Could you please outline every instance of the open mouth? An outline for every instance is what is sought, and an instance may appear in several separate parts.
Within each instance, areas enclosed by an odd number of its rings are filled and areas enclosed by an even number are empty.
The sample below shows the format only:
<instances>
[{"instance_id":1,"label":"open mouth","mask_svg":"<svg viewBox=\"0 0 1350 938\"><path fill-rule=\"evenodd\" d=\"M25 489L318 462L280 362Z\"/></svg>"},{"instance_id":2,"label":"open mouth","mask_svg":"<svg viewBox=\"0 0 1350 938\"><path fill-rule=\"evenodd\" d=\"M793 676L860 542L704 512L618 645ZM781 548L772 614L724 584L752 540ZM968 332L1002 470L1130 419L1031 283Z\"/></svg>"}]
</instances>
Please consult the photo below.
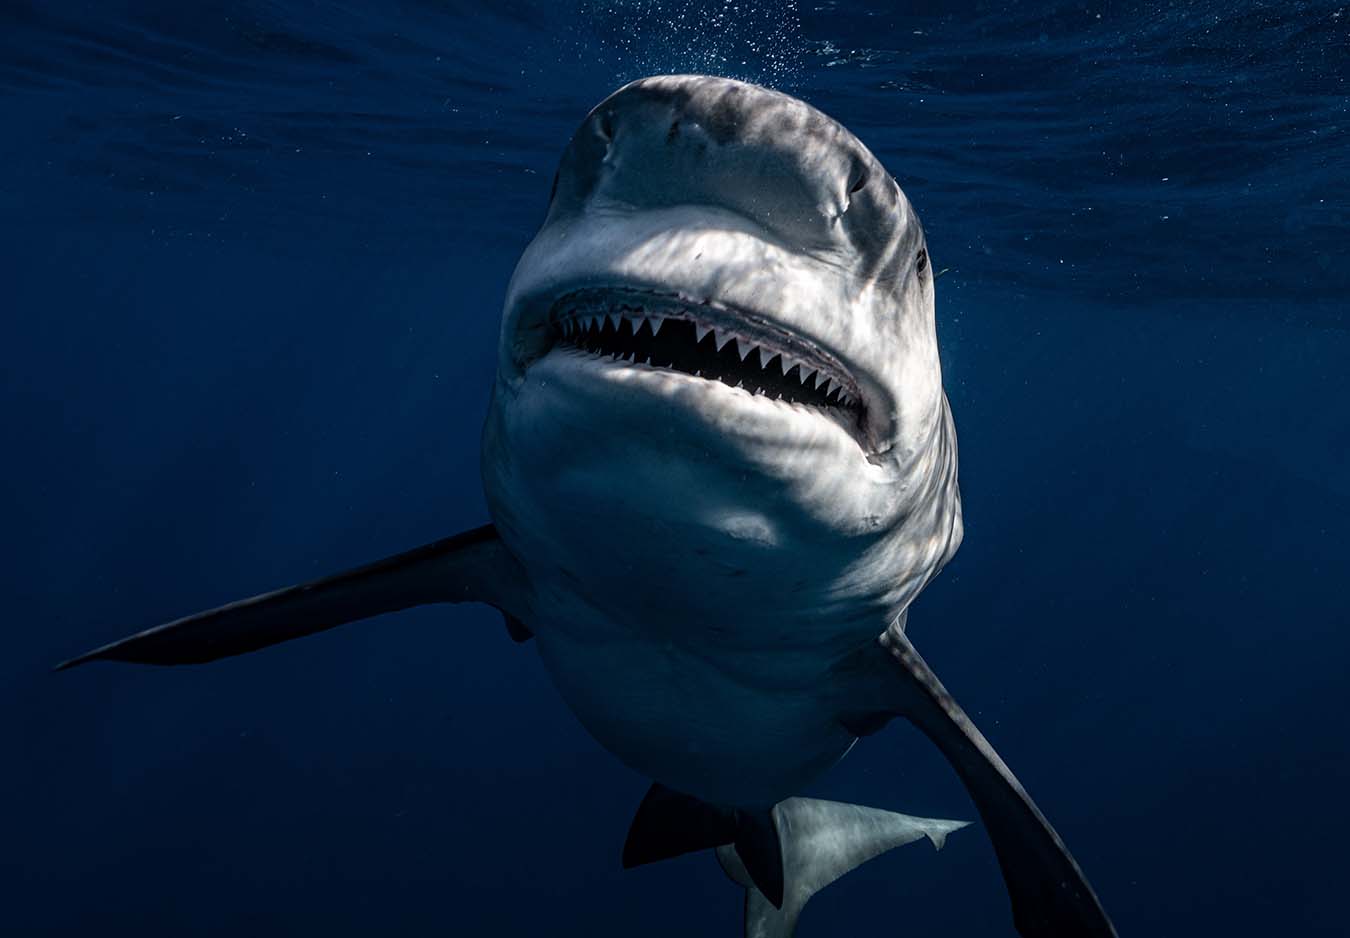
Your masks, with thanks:
<instances>
[{"instance_id":1,"label":"open mouth","mask_svg":"<svg viewBox=\"0 0 1350 938\"><path fill-rule=\"evenodd\" d=\"M677 296L630 289L589 289L569 293L555 302L548 318L551 344L593 356L677 371L773 399L829 411L858 427L863 419L862 395L846 370L829 355L798 336L748 316L707 303L694 303Z\"/></svg>"}]
</instances>

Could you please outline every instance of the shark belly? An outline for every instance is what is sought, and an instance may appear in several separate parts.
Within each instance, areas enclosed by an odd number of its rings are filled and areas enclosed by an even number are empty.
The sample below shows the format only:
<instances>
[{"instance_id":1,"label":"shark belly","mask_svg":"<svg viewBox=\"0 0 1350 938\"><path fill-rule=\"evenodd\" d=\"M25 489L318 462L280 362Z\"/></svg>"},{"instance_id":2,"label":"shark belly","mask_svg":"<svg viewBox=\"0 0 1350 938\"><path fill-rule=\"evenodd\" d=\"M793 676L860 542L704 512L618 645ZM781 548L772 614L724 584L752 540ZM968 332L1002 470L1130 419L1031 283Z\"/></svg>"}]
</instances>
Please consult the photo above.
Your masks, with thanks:
<instances>
[{"instance_id":1,"label":"shark belly","mask_svg":"<svg viewBox=\"0 0 1350 938\"><path fill-rule=\"evenodd\" d=\"M654 640L635 631L577 629L567 622L546 621L535 624L539 653L560 694L585 728L602 746L635 771L669 787L714 803L741 806L771 805L801 791L847 752L856 739L835 720L828 686L781 688L749 682L711 656L669 640Z\"/></svg>"}]
</instances>

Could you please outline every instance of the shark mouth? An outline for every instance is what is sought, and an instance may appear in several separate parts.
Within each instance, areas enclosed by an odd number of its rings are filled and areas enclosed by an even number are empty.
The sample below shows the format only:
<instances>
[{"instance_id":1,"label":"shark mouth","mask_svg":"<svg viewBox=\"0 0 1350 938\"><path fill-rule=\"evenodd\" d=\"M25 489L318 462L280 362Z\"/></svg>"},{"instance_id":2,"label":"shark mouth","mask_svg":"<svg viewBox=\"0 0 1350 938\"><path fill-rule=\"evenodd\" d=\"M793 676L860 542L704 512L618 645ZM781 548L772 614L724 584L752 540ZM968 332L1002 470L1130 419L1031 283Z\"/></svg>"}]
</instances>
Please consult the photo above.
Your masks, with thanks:
<instances>
[{"instance_id":1,"label":"shark mouth","mask_svg":"<svg viewBox=\"0 0 1350 938\"><path fill-rule=\"evenodd\" d=\"M846 369L830 355L804 339L742 312L669 294L629 289L586 289L567 294L556 301L548 317L551 345L594 356L681 372L772 399L822 409L858 428L863 422L863 397Z\"/></svg>"}]
</instances>

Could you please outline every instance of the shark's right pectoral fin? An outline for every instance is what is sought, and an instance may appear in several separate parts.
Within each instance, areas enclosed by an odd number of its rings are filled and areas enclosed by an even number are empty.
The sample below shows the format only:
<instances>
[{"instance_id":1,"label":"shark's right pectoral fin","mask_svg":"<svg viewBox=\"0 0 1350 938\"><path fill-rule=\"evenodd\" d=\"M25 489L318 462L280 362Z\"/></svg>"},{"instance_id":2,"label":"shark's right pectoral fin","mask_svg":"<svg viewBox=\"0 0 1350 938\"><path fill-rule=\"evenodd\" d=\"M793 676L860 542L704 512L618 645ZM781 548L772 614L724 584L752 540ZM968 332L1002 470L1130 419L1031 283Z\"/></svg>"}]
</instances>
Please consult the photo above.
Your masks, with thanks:
<instances>
[{"instance_id":1,"label":"shark's right pectoral fin","mask_svg":"<svg viewBox=\"0 0 1350 938\"><path fill-rule=\"evenodd\" d=\"M1116 932L1093 890L1065 844L994 749L957 704L900 629L890 629L880 637L881 658L887 660L894 712L909 719L941 750L960 777L985 824L999 860L1011 900L1015 927L1024 938L1115 938Z\"/></svg>"},{"instance_id":2,"label":"shark's right pectoral fin","mask_svg":"<svg viewBox=\"0 0 1350 938\"><path fill-rule=\"evenodd\" d=\"M522 621L526 613L525 579L515 559L507 552L493 526L488 525L322 579L249 598L163 624L99 648L57 665L57 671L93 660L111 660L165 665L204 662L250 651L384 613L430 603L483 602L497 607L506 617L511 635L521 641L530 636Z\"/></svg>"}]
</instances>

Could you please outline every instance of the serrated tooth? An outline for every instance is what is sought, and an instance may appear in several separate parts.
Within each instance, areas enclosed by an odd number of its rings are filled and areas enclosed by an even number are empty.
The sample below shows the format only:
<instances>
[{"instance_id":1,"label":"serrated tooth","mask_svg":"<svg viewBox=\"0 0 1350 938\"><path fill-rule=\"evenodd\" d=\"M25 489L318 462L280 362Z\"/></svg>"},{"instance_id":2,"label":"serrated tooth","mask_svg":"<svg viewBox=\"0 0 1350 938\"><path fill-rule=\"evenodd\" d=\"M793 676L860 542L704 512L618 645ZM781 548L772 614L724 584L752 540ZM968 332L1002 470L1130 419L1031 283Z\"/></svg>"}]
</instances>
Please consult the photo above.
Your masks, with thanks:
<instances>
[{"instance_id":1,"label":"serrated tooth","mask_svg":"<svg viewBox=\"0 0 1350 938\"><path fill-rule=\"evenodd\" d=\"M785 377L791 369L799 363L789 359L785 354L779 358L781 372Z\"/></svg>"},{"instance_id":2,"label":"serrated tooth","mask_svg":"<svg viewBox=\"0 0 1350 938\"><path fill-rule=\"evenodd\" d=\"M761 346L757 348L758 354L759 365L762 369L766 369L773 357L773 352Z\"/></svg>"},{"instance_id":3,"label":"serrated tooth","mask_svg":"<svg viewBox=\"0 0 1350 938\"><path fill-rule=\"evenodd\" d=\"M813 369L809 371L803 365L799 372L799 380L805 386L811 378L816 375L817 371Z\"/></svg>"},{"instance_id":4,"label":"serrated tooth","mask_svg":"<svg viewBox=\"0 0 1350 938\"><path fill-rule=\"evenodd\" d=\"M659 332L664 322L664 318L659 316L649 316L647 322L648 320L652 335L656 336Z\"/></svg>"},{"instance_id":5,"label":"serrated tooth","mask_svg":"<svg viewBox=\"0 0 1350 938\"><path fill-rule=\"evenodd\" d=\"M756 347L749 344L748 340L741 338L737 338L737 351L742 362L746 360L750 353Z\"/></svg>"},{"instance_id":6,"label":"serrated tooth","mask_svg":"<svg viewBox=\"0 0 1350 938\"><path fill-rule=\"evenodd\" d=\"M818 384L818 389L828 396L832 390L833 384L833 378L826 378L822 384Z\"/></svg>"},{"instance_id":7,"label":"serrated tooth","mask_svg":"<svg viewBox=\"0 0 1350 938\"><path fill-rule=\"evenodd\" d=\"M609 322L617 332L618 331L621 319L623 318L621 314L617 312L610 312L607 317Z\"/></svg>"},{"instance_id":8,"label":"serrated tooth","mask_svg":"<svg viewBox=\"0 0 1350 938\"><path fill-rule=\"evenodd\" d=\"M735 336L729 333L724 333L720 335L714 333L714 339L716 348L719 352L730 342L734 340Z\"/></svg>"},{"instance_id":9,"label":"serrated tooth","mask_svg":"<svg viewBox=\"0 0 1350 938\"><path fill-rule=\"evenodd\" d=\"M696 322L694 325L696 337L696 342L701 342L711 330L711 327L700 324Z\"/></svg>"}]
</instances>

